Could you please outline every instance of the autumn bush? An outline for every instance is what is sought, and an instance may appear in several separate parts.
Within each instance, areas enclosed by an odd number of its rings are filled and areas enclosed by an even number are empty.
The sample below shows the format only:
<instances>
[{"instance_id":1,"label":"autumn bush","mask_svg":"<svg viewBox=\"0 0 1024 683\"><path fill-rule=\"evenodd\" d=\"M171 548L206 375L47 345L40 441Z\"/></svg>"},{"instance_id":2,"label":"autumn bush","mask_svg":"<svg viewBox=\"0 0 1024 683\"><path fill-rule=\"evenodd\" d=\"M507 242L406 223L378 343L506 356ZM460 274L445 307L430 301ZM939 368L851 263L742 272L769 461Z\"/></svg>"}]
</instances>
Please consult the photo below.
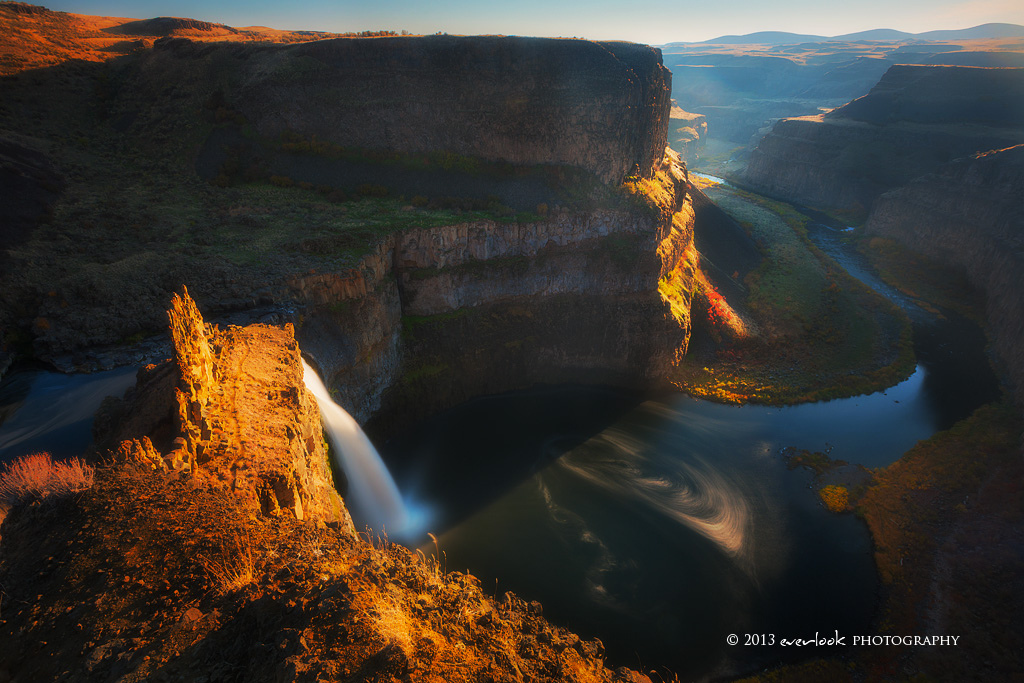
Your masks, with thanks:
<instances>
[{"instance_id":1,"label":"autumn bush","mask_svg":"<svg viewBox=\"0 0 1024 683\"><path fill-rule=\"evenodd\" d=\"M84 490L92 486L95 470L77 458L61 462L54 462L49 453L38 453L23 457L8 464L0 475L0 504L12 506L24 501L64 495Z\"/></svg>"},{"instance_id":2,"label":"autumn bush","mask_svg":"<svg viewBox=\"0 0 1024 683\"><path fill-rule=\"evenodd\" d=\"M835 513L840 513L846 511L849 506L849 495L848 491L845 487L836 485L828 485L819 490L819 495L828 510Z\"/></svg>"}]
</instances>

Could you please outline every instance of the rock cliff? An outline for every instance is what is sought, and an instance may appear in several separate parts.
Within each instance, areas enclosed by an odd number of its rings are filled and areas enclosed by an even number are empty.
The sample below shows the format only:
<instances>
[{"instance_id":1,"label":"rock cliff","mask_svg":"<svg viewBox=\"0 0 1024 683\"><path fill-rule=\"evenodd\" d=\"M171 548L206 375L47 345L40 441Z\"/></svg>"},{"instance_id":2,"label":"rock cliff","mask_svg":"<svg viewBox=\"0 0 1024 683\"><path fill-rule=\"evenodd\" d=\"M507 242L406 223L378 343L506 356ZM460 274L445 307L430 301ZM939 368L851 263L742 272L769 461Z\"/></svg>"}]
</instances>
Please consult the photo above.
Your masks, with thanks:
<instances>
[{"instance_id":1,"label":"rock cliff","mask_svg":"<svg viewBox=\"0 0 1024 683\"><path fill-rule=\"evenodd\" d=\"M825 119L850 119L881 125L896 122L909 122L925 124L969 124L999 127L1019 128L1024 120L1024 69L954 66L893 65L868 94L825 114Z\"/></svg>"},{"instance_id":2,"label":"rock cliff","mask_svg":"<svg viewBox=\"0 0 1024 683\"><path fill-rule=\"evenodd\" d=\"M56 68L40 81L18 78L14 88L26 107L0 110L0 126L36 127L41 138L76 130L76 149L55 145L55 163L67 161L75 174L47 229L17 250L17 268L0 274L0 325L18 327L20 347L69 370L109 366L106 347L136 341L163 326L159 312L172 292L186 284L213 320L294 322L299 342L342 403L362 423L375 414L424 414L466 398L547 382L583 381L635 387L659 382L686 348L695 254L686 168L666 147L670 78L656 49L624 43L494 37L333 39L298 45L208 43L173 37L114 64L77 73L71 66ZM209 178L197 172L207 150L251 141L252 146L223 155ZM305 168L305 177L278 177L270 155ZM446 175L443 186L421 194L415 181ZM516 206L502 203L505 190L528 196ZM191 440L180 459L201 457ZM57 94L62 78L77 86ZM466 193L463 184L481 185L481 193Z\"/></svg>"},{"instance_id":3,"label":"rock cliff","mask_svg":"<svg viewBox=\"0 0 1024 683\"><path fill-rule=\"evenodd\" d=\"M647 188L654 194L654 205L585 211L554 211L545 219L525 224L482 220L403 232L383 242L345 277L316 274L293 280L294 296L307 302L296 336L346 408L362 421L377 413L382 426L390 414L412 419L476 395L505 391L539 382L582 382L640 386L656 385L685 351L690 331L689 309L696 255L693 245L694 214L683 169L669 153ZM673 288L660 286L671 279Z\"/></svg>"},{"instance_id":4,"label":"rock cliff","mask_svg":"<svg viewBox=\"0 0 1024 683\"><path fill-rule=\"evenodd\" d=\"M957 160L896 190L883 194L878 200L864 227L866 234L894 238L911 249L963 270L973 284L986 293L986 312L996 351L1005 363L1019 402L1024 401L1024 255L1024 144L992 151Z\"/></svg>"},{"instance_id":5,"label":"rock cliff","mask_svg":"<svg viewBox=\"0 0 1024 683\"><path fill-rule=\"evenodd\" d=\"M705 147L708 134L708 124L706 115L688 112L673 104L670 113L668 140L670 147L680 154L681 159L688 164L692 164L696 162Z\"/></svg>"},{"instance_id":6,"label":"rock cliff","mask_svg":"<svg viewBox=\"0 0 1024 683\"><path fill-rule=\"evenodd\" d=\"M660 50L631 43L501 37L416 37L327 40L293 46L246 48L225 45L216 48L182 39L161 41L141 66L147 80L172 83L185 75L222 89L226 100L264 136L295 135L344 147L409 154L443 152L520 165L561 164L587 169L606 182L618 183L626 176L639 173L648 177L662 156L669 118L671 73L662 66Z\"/></svg>"},{"instance_id":7,"label":"rock cliff","mask_svg":"<svg viewBox=\"0 0 1024 683\"><path fill-rule=\"evenodd\" d=\"M827 114L782 120L757 144L742 180L760 192L815 206L847 212L863 219L880 193L894 189L959 157L1024 142L1024 69L902 65L892 67L869 94Z\"/></svg>"}]
</instances>

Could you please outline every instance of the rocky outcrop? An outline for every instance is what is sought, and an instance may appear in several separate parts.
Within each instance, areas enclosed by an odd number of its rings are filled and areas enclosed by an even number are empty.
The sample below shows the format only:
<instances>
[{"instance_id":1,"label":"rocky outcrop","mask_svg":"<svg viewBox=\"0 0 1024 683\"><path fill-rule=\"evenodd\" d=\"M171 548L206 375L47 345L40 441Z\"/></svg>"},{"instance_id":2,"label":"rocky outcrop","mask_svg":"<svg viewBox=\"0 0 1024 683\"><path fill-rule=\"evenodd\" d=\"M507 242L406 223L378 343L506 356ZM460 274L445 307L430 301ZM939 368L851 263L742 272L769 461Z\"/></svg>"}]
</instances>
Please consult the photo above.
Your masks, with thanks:
<instances>
[{"instance_id":1,"label":"rocky outcrop","mask_svg":"<svg viewBox=\"0 0 1024 683\"><path fill-rule=\"evenodd\" d=\"M107 465L72 495L27 496L1 520L0 568L5 600L0 630L0 680L235 680L263 681L386 680L475 682L483 680L594 683L651 683L647 676L625 668L607 669L604 646L546 621L540 603L485 593L478 578L443 568L443 558L412 552L385 539L374 543L354 533L341 501L324 481L322 438L316 406L304 387L298 351L289 326L218 329L205 325L188 294L173 301L170 318L176 360L141 372L134 396L117 417L107 405L108 439L149 432L121 442ZM178 413L170 431L161 430L160 405L164 415ZM177 456L159 445L176 433Z\"/></svg>"},{"instance_id":2,"label":"rocky outcrop","mask_svg":"<svg viewBox=\"0 0 1024 683\"><path fill-rule=\"evenodd\" d=\"M782 120L758 144L743 175L744 182L760 192L815 206L848 212L864 218L876 197L959 157L1024 142L1024 114L1021 110L1024 92L1024 69L994 69L940 66L893 66L870 94L827 114Z\"/></svg>"},{"instance_id":3,"label":"rocky outcrop","mask_svg":"<svg viewBox=\"0 0 1024 683\"><path fill-rule=\"evenodd\" d=\"M276 327L257 325L224 329L206 325L186 290L183 297L174 297L169 315L175 360L162 366L150 366L141 372L133 394L125 401L107 401L97 420L98 453L109 452L115 461L131 462L159 471L185 472L196 484L231 490L243 508L272 517L287 509L298 520L343 521L351 529L349 517L335 490L326 455L316 400L304 389L300 354L291 325Z\"/></svg>"},{"instance_id":4,"label":"rocky outcrop","mask_svg":"<svg viewBox=\"0 0 1024 683\"><path fill-rule=\"evenodd\" d=\"M920 178L879 198L864 228L867 234L893 238L914 250L965 271L972 283L986 293L987 317L996 350L1007 367L1018 401L1024 403L1024 144L1007 149L991 151L952 162L938 172Z\"/></svg>"},{"instance_id":5,"label":"rocky outcrop","mask_svg":"<svg viewBox=\"0 0 1024 683\"><path fill-rule=\"evenodd\" d=\"M213 47L181 39L161 41L141 65L144 80L165 84L186 77L223 91L224 98L264 136L272 138L285 134L345 147L410 154L439 152L523 165L560 164L586 169L606 182L617 183L632 173L650 177L663 152L669 118L671 73L662 66L660 50L631 43L501 37L416 37L326 40L297 46Z\"/></svg>"}]
</instances>

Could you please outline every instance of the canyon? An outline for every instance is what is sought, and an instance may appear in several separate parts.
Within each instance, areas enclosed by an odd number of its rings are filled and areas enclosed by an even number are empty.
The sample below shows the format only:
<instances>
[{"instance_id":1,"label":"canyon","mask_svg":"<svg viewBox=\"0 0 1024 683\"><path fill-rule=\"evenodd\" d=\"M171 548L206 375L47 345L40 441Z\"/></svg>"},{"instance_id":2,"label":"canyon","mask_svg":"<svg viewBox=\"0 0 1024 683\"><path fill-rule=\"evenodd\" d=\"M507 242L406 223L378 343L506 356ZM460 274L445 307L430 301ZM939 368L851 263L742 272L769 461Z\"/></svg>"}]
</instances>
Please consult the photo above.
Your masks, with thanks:
<instances>
[{"instance_id":1,"label":"canyon","mask_svg":"<svg viewBox=\"0 0 1024 683\"><path fill-rule=\"evenodd\" d=\"M31 609L4 610L4 641L62 643L51 658L5 647L0 675L60 679L68 657L87 652L86 676L132 680L261 670L291 681L356 675L361 680L648 680L644 674L605 666L603 646L546 623L538 603L485 595L472 575L442 570L442 560L357 535L338 489L346 490L343 472L330 473L315 403L303 386L299 349L353 416L381 433L474 396L552 381L658 387L687 349L697 256L694 215L685 165L666 146L671 78L655 49L637 45L563 40L434 37L327 41L294 45L215 44L152 35L152 45L109 63L58 63L9 75L0 128L19 131L3 166L13 181L39 190L7 247L2 322L5 353L32 356L69 369L97 369L127 362L145 365L125 400L108 400L96 417L91 461L104 464L85 496L14 507L4 522L0 565L6 592L44 594ZM394 186L368 189L278 176L299 147L312 166L399 167ZM251 140L240 154L261 154L262 175L244 180L229 168L233 153L218 141ZM35 577L29 536L77 550L53 554L50 571ZM445 176L444 194L409 198L404 181ZM75 17L3 6L2 11L65 29ZM211 24L178 22L173 32L242 35ZM484 187L502 200L459 195L461 180ZM167 29L166 22L133 22L128 35ZM544 186L542 201L514 199L529 184ZM173 295L168 346L163 308ZM74 624L58 618L76 601Z\"/></svg>"},{"instance_id":2,"label":"canyon","mask_svg":"<svg viewBox=\"0 0 1024 683\"><path fill-rule=\"evenodd\" d=\"M1020 26L991 24L958 31L934 32L917 35L883 29L832 37L804 35L782 32L763 32L740 36L725 36L698 43L671 43L663 46L666 65L675 73L673 96L682 108L708 117L710 150L706 157L707 171L716 175L739 172L761 139L782 119L818 115L865 95L893 65L942 65L988 67L1019 67L1024 65L1024 30Z\"/></svg>"},{"instance_id":3,"label":"canyon","mask_svg":"<svg viewBox=\"0 0 1024 683\"><path fill-rule=\"evenodd\" d=\"M1024 236L1024 146L1019 145L1005 149L988 151L956 160L879 197L863 228L866 236L891 238L914 251L963 271L973 286L987 294L985 314L997 354L1004 364L1019 402L1024 402L1024 362L1020 343L1024 336L1024 281L1022 277L1021 246Z\"/></svg>"},{"instance_id":4,"label":"canyon","mask_svg":"<svg viewBox=\"0 0 1024 683\"><path fill-rule=\"evenodd\" d=\"M1014 67L995 68L906 65L891 67L870 93L826 114L780 121L759 143L741 180L758 191L833 212L851 222L864 221L864 235L888 237L958 272L965 272L971 284L987 295L987 318L999 357L1009 371L1015 396L1021 397L1019 304L1022 291L1014 260L1022 230L1018 146L1024 139L1024 70Z\"/></svg>"},{"instance_id":5,"label":"canyon","mask_svg":"<svg viewBox=\"0 0 1024 683\"><path fill-rule=\"evenodd\" d=\"M235 28L195 20L87 18L0 2L1 37L0 182L20 195L5 213L0 281L0 367L17 355L72 372L140 365L136 385L124 398L105 401L94 422L94 485L69 497L27 497L6 512L0 542L2 680L261 680L644 681L671 673L633 671L608 658L604 643L548 622L543 606L450 569L439 541L408 551L379 530L357 533L346 505L350 484L335 466L301 364L314 367L331 394L378 442L467 400L543 385L570 384L623 392L624 405L666 393L687 364L719 383L720 360L737 370L734 400L750 401L748 379L762 371L764 397L787 371L802 378L789 399L809 401L806 339L846 377L837 394L911 372L908 325L895 307L840 272L789 219L751 227L727 215L692 183L685 160L702 153L712 117L673 106L673 79L658 49L628 43L506 37L390 36L359 38ZM766 192L852 212L873 210L864 230L956 264L990 292L988 310L997 347L1018 387L1020 162L1019 147L948 163L973 145L1019 143L1019 68L892 67L871 94L825 115L780 122L752 163L748 181ZM946 562L939 585L960 586L966 573L954 554L921 542L993 533L1013 497L1020 430L1013 411L992 409L935 442L962 454L967 428L986 433L968 475L922 448L882 473L830 463L827 453L804 454L817 468L778 480L820 522L816 488L827 477L860 495L877 548L872 559L860 520L834 517L865 540L860 565L878 564L886 623L915 626L924 573ZM696 462L692 492L668 448L655 453L678 478L650 478L640 465L654 457L627 441L624 458L597 459L614 500L642 494L629 519L649 521L651 500L668 510L667 538L679 538L678 518L715 530L728 520L726 551L703 570L738 555L748 516L742 493ZM939 671L929 655L915 652L858 658L858 671ZM542 501L589 555L611 556L581 521L560 512L544 487ZM633 418L691 421L697 442L713 432L653 400ZM957 666L998 676L1014 666L1013 654L989 662L974 651ZM979 572L989 588L1014 557L991 542L999 561ZM536 546L543 533L526 524L499 538ZM767 441L750 448L758 467L780 467ZM763 198L734 199L756 221L772 205ZM845 660L794 664L851 674ZM905 163L887 163L894 140L908 144ZM727 405L713 420L742 432ZM955 607L940 599L927 618L943 619ZM561 464L570 471L594 471L579 455ZM978 625L977 611L951 623Z\"/></svg>"}]
</instances>

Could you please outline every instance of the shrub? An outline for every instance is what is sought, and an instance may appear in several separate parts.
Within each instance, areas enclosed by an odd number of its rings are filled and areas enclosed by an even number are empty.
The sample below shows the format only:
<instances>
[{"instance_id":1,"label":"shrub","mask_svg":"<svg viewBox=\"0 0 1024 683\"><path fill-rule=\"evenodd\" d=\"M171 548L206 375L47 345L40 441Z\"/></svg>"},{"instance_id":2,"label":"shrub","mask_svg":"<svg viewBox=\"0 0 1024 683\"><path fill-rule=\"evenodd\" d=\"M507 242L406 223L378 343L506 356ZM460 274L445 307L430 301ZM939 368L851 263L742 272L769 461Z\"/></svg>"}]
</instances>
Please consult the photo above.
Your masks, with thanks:
<instances>
[{"instance_id":1,"label":"shrub","mask_svg":"<svg viewBox=\"0 0 1024 683\"><path fill-rule=\"evenodd\" d=\"M294 186L294 181L290 177L286 176L272 175L269 179L270 183L276 186L284 188Z\"/></svg>"},{"instance_id":2,"label":"shrub","mask_svg":"<svg viewBox=\"0 0 1024 683\"><path fill-rule=\"evenodd\" d=\"M845 487L836 485L829 485L824 487L819 491L819 495L828 510L835 513L840 513L846 511L849 506L849 495L848 491Z\"/></svg>"},{"instance_id":3,"label":"shrub","mask_svg":"<svg viewBox=\"0 0 1024 683\"><path fill-rule=\"evenodd\" d=\"M85 490L91 487L94 479L94 469L77 458L62 462L53 462L49 453L38 453L23 457L8 464L0 475L0 504L12 506L25 501L63 495Z\"/></svg>"}]
</instances>

